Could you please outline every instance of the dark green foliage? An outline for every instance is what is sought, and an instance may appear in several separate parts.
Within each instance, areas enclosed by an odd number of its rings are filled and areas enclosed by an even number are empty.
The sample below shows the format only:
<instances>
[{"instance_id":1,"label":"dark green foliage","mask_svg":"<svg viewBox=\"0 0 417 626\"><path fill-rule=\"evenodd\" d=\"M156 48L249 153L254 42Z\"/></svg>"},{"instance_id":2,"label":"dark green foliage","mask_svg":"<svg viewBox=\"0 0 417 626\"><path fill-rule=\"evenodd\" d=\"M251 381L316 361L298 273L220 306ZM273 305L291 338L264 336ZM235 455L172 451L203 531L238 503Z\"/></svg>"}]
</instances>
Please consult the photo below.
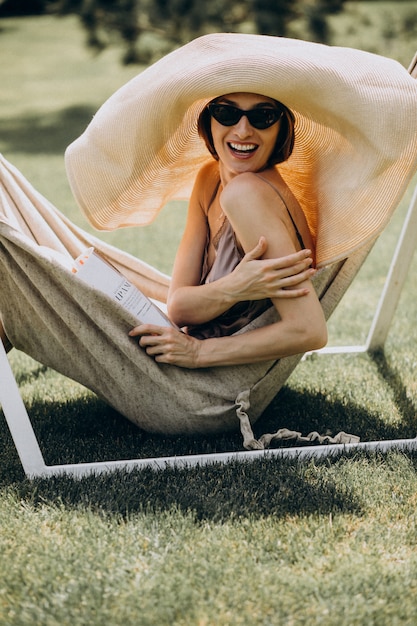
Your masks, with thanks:
<instances>
[{"instance_id":1,"label":"dark green foliage","mask_svg":"<svg viewBox=\"0 0 417 626\"><path fill-rule=\"evenodd\" d=\"M299 2L293 2L290 0L252 0L251 5L258 34L285 36L287 33L287 26L290 21L296 17L298 12Z\"/></svg>"},{"instance_id":2,"label":"dark green foliage","mask_svg":"<svg viewBox=\"0 0 417 626\"><path fill-rule=\"evenodd\" d=\"M309 30L313 36L314 40L324 43L329 43L329 32L327 18L328 15L336 14L342 11L345 0L316 0L315 2L306 5L305 12Z\"/></svg>"},{"instance_id":3,"label":"dark green foliage","mask_svg":"<svg viewBox=\"0 0 417 626\"><path fill-rule=\"evenodd\" d=\"M327 16L339 12L343 9L344 0L250 0L228 0L224 2L220 0L37 0L35 10L39 13L48 12L63 15L73 13L78 15L87 35L87 45L99 52L115 41L123 41L125 50L122 60L124 64L139 63L146 63L153 60L150 53L139 45L142 35L151 33L154 37L161 38L164 42L161 46L164 52L207 32L218 32L246 30L263 34L278 36L288 36L293 20L302 20L306 23L307 35L318 41L327 42L329 38ZM29 11L29 3L20 0L21 12Z\"/></svg>"},{"instance_id":4,"label":"dark green foliage","mask_svg":"<svg viewBox=\"0 0 417 626\"><path fill-rule=\"evenodd\" d=\"M3 0L0 4L0 18L7 17L29 15L39 15L45 12L48 2L45 0Z\"/></svg>"}]
</instances>

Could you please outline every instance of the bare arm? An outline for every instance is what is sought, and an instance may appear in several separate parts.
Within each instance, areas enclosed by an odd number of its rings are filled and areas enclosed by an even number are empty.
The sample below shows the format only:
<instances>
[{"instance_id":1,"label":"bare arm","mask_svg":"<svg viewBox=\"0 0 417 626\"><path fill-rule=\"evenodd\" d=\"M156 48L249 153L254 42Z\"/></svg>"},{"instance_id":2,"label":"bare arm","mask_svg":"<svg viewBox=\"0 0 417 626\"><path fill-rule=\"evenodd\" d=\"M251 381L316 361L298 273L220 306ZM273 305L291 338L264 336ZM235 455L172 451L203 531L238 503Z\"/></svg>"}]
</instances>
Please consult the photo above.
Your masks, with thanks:
<instances>
[{"instance_id":1,"label":"bare arm","mask_svg":"<svg viewBox=\"0 0 417 626\"><path fill-rule=\"evenodd\" d=\"M258 300L266 298L294 298L308 295L309 287L299 285L313 275L316 271L310 267L312 263L311 250L302 250L288 256L266 260L262 258L267 246L266 238L261 236L256 246L247 253L233 272L213 282L201 285L188 285L180 286L175 282L170 288L168 299L168 310L171 319L180 327L190 324L200 324L213 319L237 303L248 300Z\"/></svg>"},{"instance_id":2,"label":"bare arm","mask_svg":"<svg viewBox=\"0 0 417 626\"><path fill-rule=\"evenodd\" d=\"M182 367L195 368L240 364L276 359L322 347L327 340L326 324L321 306L309 280L306 280L299 285L309 290L305 297L288 299L272 298L281 320L273 324L239 335L209 339L201 341L170 329L161 329L157 327L142 326L132 331L132 335L141 337L140 345L159 362L175 364ZM250 175L244 175L233 180L227 188L227 192L222 199L224 208L244 249L251 250L261 235L261 229L269 233L267 241L268 245L265 257L274 258L281 254L293 254L296 250L294 234L290 232L290 226L285 221L284 206L279 211L276 195L264 184ZM252 209L257 201L257 211Z\"/></svg>"},{"instance_id":3,"label":"bare arm","mask_svg":"<svg viewBox=\"0 0 417 626\"><path fill-rule=\"evenodd\" d=\"M326 324L320 303L309 280L299 285L310 288L308 294L304 298L288 299L272 298L281 319L276 323L245 334L243 340L238 336L224 337L220 340L206 340L200 348L198 356L200 366L209 366L214 363L235 364L278 358L322 347L327 340ZM250 249L264 228L270 234L265 258L273 258L281 254L290 254L294 252L297 244L294 229L289 219L285 205L270 186L252 174L245 174L232 180L222 194L222 205L244 249ZM252 209L255 198L258 202L256 213Z\"/></svg>"},{"instance_id":4,"label":"bare arm","mask_svg":"<svg viewBox=\"0 0 417 626\"><path fill-rule=\"evenodd\" d=\"M199 203L198 185L190 201L185 231L176 256L168 298L168 310L170 318L180 327L190 324L197 325L211 320L223 313L238 302L249 300L259 300L265 298L296 298L307 295L310 288L305 282L315 271L311 269L312 259L311 250L294 251L289 256L265 259L264 256L268 246L266 238L262 233L233 272L214 282L199 285L204 251L208 235L208 226L206 217Z\"/></svg>"}]
</instances>

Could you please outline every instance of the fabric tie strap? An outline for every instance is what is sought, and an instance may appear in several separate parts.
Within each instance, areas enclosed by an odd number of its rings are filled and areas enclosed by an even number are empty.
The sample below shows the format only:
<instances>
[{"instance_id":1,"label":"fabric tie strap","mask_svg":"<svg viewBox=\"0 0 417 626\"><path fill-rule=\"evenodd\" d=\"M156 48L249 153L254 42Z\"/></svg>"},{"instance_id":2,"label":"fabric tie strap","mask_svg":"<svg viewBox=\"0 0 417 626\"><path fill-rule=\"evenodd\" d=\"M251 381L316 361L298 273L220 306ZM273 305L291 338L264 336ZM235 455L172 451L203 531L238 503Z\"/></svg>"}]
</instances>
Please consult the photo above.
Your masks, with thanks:
<instances>
[{"instance_id":1,"label":"fabric tie strap","mask_svg":"<svg viewBox=\"0 0 417 626\"><path fill-rule=\"evenodd\" d=\"M311 432L305 436L300 432L283 428L279 429L274 433L262 435L258 440L254 436L247 411L250 409L250 390L245 390L239 393L236 399L236 413L240 423L240 428L243 439L243 447L247 450L259 450L268 448L273 441L291 441L296 443L329 444L342 444L357 443L360 441L360 437L340 431L337 435L333 436L327 435L321 435L316 431Z\"/></svg>"}]
</instances>

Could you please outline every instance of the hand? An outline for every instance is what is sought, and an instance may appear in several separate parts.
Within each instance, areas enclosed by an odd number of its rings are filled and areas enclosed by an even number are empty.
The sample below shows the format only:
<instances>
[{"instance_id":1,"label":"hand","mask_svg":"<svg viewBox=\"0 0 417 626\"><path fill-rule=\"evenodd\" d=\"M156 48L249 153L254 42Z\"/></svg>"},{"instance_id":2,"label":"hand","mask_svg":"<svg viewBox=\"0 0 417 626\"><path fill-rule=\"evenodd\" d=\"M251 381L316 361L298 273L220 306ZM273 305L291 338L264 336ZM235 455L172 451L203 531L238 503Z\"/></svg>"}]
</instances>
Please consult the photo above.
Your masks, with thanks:
<instances>
[{"instance_id":1,"label":"hand","mask_svg":"<svg viewBox=\"0 0 417 626\"><path fill-rule=\"evenodd\" d=\"M181 367L192 369L197 367L199 350L201 342L199 340L171 327L164 327L148 324L143 324L134 328L129 332L129 336L134 337L140 337L139 342L139 346L145 349L146 353L150 356L154 358L156 362L174 365Z\"/></svg>"},{"instance_id":2,"label":"hand","mask_svg":"<svg viewBox=\"0 0 417 626\"><path fill-rule=\"evenodd\" d=\"M312 259L310 250L303 250L284 257L269 259L260 259L267 249L267 242L265 237L261 237L257 245L251 251L246 254L230 276L232 281L234 295L240 300L257 300L265 298L295 298L309 294L308 286L296 287L313 276L316 271L311 267Z\"/></svg>"}]
</instances>

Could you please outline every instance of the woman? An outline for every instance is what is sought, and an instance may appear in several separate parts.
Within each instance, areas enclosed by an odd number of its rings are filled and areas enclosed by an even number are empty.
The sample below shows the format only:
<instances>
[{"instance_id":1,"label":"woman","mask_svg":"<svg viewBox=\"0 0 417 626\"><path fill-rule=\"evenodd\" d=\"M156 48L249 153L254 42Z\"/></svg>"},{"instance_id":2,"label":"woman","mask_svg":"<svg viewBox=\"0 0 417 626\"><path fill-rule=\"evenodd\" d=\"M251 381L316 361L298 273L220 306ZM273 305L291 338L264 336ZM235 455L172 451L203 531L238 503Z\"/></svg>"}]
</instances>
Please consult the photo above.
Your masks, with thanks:
<instances>
[{"instance_id":1,"label":"woman","mask_svg":"<svg viewBox=\"0 0 417 626\"><path fill-rule=\"evenodd\" d=\"M172 329L143 325L135 328L129 335L141 337L139 344L159 362L194 368L242 364L274 359L322 347L326 340L326 324L318 299L308 280L308 271L302 274L305 297L287 299L280 297L274 284L268 285L257 276L251 280L247 275L248 261L238 262L246 253L271 259L289 255L306 246L312 248L313 242L301 207L273 165L290 157L294 140L293 116L287 108L270 98L251 93L236 93L223 96L208 104L199 118L200 132L217 162L206 166L199 173L190 203L186 228L176 259L168 299L168 309L171 319L179 326L188 328L188 335L181 334ZM270 306L271 300L279 315L279 321L244 334L230 336ZM222 269L220 273L210 280L214 264ZM243 310L238 304L249 300ZM229 245L221 245L227 237ZM228 257L232 253L232 267ZM204 198L210 199L207 207Z\"/></svg>"},{"instance_id":2,"label":"woman","mask_svg":"<svg viewBox=\"0 0 417 626\"><path fill-rule=\"evenodd\" d=\"M99 110L84 133L66 151L67 174L76 200L93 227L106 230L148 224L170 199L190 199L188 218L171 281L137 259L116 250L75 228L28 187L15 193L23 215L0 216L0 315L5 333L13 345L86 386L143 429L167 434L221 432L241 427L245 448L261 447L250 429L277 393L298 358L280 359L325 344L326 332L322 310L311 284L310 257L323 272L313 278L321 293L328 293L321 276L332 276L332 265L372 241L386 224L417 167L417 85L402 66L388 59L357 51L280 38L223 33L203 36L156 62L115 93ZM91 244L121 269L149 296L167 302L171 318L187 332L151 326L138 325L120 306L77 280L58 261L55 253L72 258ZM0 172L9 181L18 176L2 164Z\"/></svg>"}]
</instances>

